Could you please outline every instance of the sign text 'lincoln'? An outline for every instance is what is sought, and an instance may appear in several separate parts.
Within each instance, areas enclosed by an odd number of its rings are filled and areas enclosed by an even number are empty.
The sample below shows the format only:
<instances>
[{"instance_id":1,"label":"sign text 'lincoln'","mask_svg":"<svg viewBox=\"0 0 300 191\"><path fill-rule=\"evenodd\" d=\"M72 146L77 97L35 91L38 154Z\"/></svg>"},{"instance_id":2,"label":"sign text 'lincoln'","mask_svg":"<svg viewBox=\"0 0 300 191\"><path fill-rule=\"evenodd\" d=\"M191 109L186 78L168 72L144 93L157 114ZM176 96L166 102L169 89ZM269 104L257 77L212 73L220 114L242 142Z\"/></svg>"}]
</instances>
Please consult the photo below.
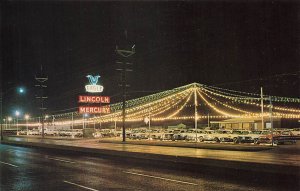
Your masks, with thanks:
<instances>
[{"instance_id":1,"label":"sign text 'lincoln'","mask_svg":"<svg viewBox=\"0 0 300 191\"><path fill-rule=\"evenodd\" d=\"M79 98L78 102L81 103L110 103L110 97L106 96L79 96Z\"/></svg>"}]
</instances>

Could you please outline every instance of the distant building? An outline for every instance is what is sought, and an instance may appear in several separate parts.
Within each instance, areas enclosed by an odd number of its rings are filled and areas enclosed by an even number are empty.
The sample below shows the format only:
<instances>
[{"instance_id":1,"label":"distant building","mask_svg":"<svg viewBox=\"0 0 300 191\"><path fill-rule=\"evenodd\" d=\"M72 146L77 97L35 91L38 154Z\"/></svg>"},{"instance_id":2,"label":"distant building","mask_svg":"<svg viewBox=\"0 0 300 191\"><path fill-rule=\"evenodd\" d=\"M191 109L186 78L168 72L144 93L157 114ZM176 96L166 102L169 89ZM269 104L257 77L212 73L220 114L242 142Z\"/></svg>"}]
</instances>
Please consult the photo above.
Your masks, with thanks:
<instances>
[{"instance_id":1,"label":"distant building","mask_svg":"<svg viewBox=\"0 0 300 191\"><path fill-rule=\"evenodd\" d=\"M220 121L211 121L212 126L216 127L216 126L223 129L235 129L254 130L261 130L262 128L262 123L261 118L231 118L233 119L229 119ZM273 118L273 128L281 128L282 121L281 118ZM271 127L271 125L270 118L265 117L264 120L264 129L270 129Z\"/></svg>"},{"instance_id":2,"label":"distant building","mask_svg":"<svg viewBox=\"0 0 300 191\"><path fill-rule=\"evenodd\" d=\"M168 126L168 129L184 129L188 127L184 124L182 123L181 123L180 124L171 126Z\"/></svg>"}]
</instances>

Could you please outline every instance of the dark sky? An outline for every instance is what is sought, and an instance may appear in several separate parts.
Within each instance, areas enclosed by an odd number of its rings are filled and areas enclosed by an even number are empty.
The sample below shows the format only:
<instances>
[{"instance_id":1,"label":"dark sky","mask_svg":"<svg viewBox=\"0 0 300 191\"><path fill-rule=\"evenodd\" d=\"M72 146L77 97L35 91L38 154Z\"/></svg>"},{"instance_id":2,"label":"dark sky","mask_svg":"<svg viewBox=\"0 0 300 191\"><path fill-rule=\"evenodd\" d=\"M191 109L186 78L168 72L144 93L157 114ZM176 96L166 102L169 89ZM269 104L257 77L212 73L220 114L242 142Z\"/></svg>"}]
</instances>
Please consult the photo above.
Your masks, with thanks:
<instances>
[{"instance_id":1,"label":"dark sky","mask_svg":"<svg viewBox=\"0 0 300 191\"><path fill-rule=\"evenodd\" d=\"M105 88L103 95L112 96L112 102L119 101L121 90L118 86L120 79L120 75L117 71L115 48L117 44L122 45L125 39L124 30L127 30L128 37L127 41L130 46L135 44L136 52L132 59L133 64L133 72L129 74L130 91L144 91L144 93L130 93L130 98L134 98L157 91L170 89L195 82L232 89L258 93L260 86L264 86L266 93L273 95L293 97L299 97L300 53L299 31L300 27L300 11L297 1L223 1L173 2L136 2L70 1L1 1L1 62L3 67L2 78L4 91L11 87L23 85L28 88L27 94L21 98L15 96L11 93L5 97L7 106L5 112L10 112L11 108L20 103L25 110L30 110L33 114L37 104L33 98L36 92L34 85L34 77L38 72L42 63L45 75L49 77L47 91L49 112L77 107L77 97L80 93L84 93L84 85L88 82L85 76L89 74L97 74L101 75L100 82Z\"/></svg>"}]
</instances>

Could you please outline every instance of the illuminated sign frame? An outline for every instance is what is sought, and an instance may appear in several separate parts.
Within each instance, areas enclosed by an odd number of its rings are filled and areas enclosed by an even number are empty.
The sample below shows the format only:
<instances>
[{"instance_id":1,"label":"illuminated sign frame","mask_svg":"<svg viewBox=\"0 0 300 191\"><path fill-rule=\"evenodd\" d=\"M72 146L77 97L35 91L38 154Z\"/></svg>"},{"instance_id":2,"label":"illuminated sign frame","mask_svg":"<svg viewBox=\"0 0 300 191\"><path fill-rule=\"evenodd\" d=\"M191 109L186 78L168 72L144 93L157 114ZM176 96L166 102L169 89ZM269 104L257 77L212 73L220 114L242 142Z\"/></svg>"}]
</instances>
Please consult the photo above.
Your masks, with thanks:
<instances>
[{"instance_id":1,"label":"illuminated sign frame","mask_svg":"<svg viewBox=\"0 0 300 191\"><path fill-rule=\"evenodd\" d=\"M94 76L90 75L85 76L87 77L90 83L90 84L85 86L86 92L95 93L99 93L103 92L104 88L103 86L99 85L98 84L97 86L98 80L100 77L100 75L98 75Z\"/></svg>"}]
</instances>

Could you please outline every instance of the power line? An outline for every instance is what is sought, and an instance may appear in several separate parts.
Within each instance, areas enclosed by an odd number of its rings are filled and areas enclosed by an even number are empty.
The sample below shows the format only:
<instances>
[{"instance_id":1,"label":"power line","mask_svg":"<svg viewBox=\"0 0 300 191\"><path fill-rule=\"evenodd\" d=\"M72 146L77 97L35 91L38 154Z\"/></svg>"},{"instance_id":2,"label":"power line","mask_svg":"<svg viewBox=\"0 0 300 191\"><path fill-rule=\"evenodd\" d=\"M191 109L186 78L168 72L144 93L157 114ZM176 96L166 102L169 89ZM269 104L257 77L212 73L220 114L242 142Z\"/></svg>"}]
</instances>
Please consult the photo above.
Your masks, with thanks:
<instances>
[{"instance_id":1,"label":"power line","mask_svg":"<svg viewBox=\"0 0 300 191\"><path fill-rule=\"evenodd\" d=\"M227 85L238 84L248 82L257 81L270 80L270 79L275 77L290 76L295 76L300 75L300 71L297 71L293 73L287 73L277 74L265 77L266 78L259 78L251 79L240 81L227 82L218 84L214 84L214 86L220 86Z\"/></svg>"}]
</instances>

